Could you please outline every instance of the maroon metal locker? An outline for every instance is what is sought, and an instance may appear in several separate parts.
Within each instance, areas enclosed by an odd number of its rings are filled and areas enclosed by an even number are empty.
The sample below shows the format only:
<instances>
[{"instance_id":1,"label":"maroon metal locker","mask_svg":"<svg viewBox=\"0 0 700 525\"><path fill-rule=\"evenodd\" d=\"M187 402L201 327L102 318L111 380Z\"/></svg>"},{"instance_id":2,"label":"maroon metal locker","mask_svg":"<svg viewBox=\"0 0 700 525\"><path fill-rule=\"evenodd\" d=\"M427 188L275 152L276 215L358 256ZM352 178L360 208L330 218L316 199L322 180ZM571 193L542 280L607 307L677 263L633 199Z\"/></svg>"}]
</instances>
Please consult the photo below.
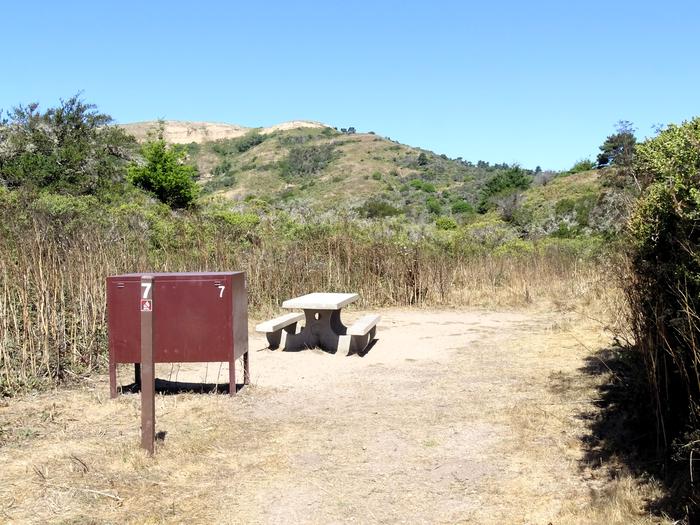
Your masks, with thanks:
<instances>
[{"instance_id":1,"label":"maroon metal locker","mask_svg":"<svg viewBox=\"0 0 700 525\"><path fill-rule=\"evenodd\" d=\"M107 298L109 343L110 394L116 398L116 364L131 363L138 365L141 361L141 311L151 312L153 356L154 363L188 362L228 362L230 370L230 394L235 395L235 360L244 356L244 384L249 382L247 295L244 272L219 272L215 273L149 273L112 276L107 278ZM152 277L152 289L146 290L142 280L144 276Z\"/></svg>"}]
</instances>

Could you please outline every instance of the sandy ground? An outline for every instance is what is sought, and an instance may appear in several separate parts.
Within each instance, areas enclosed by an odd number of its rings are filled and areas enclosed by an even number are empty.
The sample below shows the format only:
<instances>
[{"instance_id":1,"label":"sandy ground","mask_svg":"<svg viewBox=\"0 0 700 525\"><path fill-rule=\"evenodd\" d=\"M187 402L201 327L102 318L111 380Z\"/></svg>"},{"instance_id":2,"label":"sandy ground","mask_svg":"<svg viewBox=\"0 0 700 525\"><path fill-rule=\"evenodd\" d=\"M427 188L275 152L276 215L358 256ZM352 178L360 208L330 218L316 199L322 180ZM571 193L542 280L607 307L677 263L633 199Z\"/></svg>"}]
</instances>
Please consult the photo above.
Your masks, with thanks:
<instances>
[{"instance_id":1,"label":"sandy ground","mask_svg":"<svg viewBox=\"0 0 700 525\"><path fill-rule=\"evenodd\" d=\"M383 312L377 342L365 356L339 357L315 350L290 353L266 350L263 337L251 334L252 385L241 390L235 398L213 394L159 395L157 402L157 430L167 432L152 460L139 451L139 396L131 394L110 401L105 377L83 387L7 401L0 411L0 464L0 522L111 523L499 523L597 523L591 505L608 505L595 497L611 482L581 462L586 423L581 414L590 408L595 386L580 373L584 358L609 340L597 325L562 313L392 310ZM213 366L159 367L160 378L213 382L218 374L224 382L227 369ZM642 510L632 508L638 523L647 523ZM124 382L130 382L132 372L123 369ZM631 522L633 516L622 516L620 523ZM362 313L349 312L348 321Z\"/></svg>"}]
</instances>

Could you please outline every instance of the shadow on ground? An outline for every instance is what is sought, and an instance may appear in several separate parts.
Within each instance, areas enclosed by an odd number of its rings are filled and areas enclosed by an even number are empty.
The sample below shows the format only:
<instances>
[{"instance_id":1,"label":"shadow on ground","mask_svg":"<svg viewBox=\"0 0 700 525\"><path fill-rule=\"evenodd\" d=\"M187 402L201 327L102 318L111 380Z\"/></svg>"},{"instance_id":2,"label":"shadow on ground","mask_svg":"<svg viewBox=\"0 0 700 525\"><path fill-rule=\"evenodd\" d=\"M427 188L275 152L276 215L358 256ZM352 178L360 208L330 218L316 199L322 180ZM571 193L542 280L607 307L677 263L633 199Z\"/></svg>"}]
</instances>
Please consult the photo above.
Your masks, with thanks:
<instances>
[{"instance_id":1,"label":"shadow on ground","mask_svg":"<svg viewBox=\"0 0 700 525\"><path fill-rule=\"evenodd\" d=\"M579 416L588 423L589 432L584 438L585 455L581 461L582 468L606 468L613 477L625 471L643 479L653 478L661 482L667 495L659 500L649 501L646 510L658 516L665 515L678 520L688 520L687 524L698 523L700 516L683 502L689 501L690 487L687 465L672 461L660 452L660 444L657 440L657 423L651 404L651 397L646 380L646 373L641 355L632 349L624 348L605 348L587 358L584 366L579 370L597 385L598 397L593 409L583 411Z\"/></svg>"},{"instance_id":2,"label":"shadow on ground","mask_svg":"<svg viewBox=\"0 0 700 525\"><path fill-rule=\"evenodd\" d=\"M231 391L228 383L202 383L173 381L155 378L155 391L160 394L171 395L185 393L216 393L227 394ZM140 392L140 383L133 383L132 384L121 386L118 390L119 394L136 393ZM236 392L240 391L244 386L241 384L236 384Z\"/></svg>"}]
</instances>

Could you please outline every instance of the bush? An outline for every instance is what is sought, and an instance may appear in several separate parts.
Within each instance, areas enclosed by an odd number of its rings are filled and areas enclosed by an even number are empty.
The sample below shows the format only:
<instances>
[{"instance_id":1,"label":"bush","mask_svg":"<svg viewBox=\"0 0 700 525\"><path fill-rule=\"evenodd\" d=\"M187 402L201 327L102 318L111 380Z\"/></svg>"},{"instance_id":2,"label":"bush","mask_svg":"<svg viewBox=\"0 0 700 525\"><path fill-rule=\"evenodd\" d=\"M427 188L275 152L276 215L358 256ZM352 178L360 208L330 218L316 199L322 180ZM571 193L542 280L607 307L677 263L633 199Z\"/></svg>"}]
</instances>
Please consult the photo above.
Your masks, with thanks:
<instances>
[{"instance_id":1,"label":"bush","mask_svg":"<svg viewBox=\"0 0 700 525\"><path fill-rule=\"evenodd\" d=\"M687 464L690 454L700 452L700 260L700 117L678 126L671 125L656 137L638 145L634 174L648 185L639 201L631 221L631 277L627 286L627 294L633 315L632 322L637 346L645 359L658 422L657 429L660 442L667 448L674 444L677 456Z\"/></svg>"},{"instance_id":2,"label":"bush","mask_svg":"<svg viewBox=\"0 0 700 525\"><path fill-rule=\"evenodd\" d=\"M480 213L484 213L493 207L492 197L503 196L517 192L519 190L525 190L529 188L532 182L532 178L522 169L517 166L515 166L505 171L499 173L490 179L481 190L480 199L478 209Z\"/></svg>"},{"instance_id":3,"label":"bush","mask_svg":"<svg viewBox=\"0 0 700 525\"><path fill-rule=\"evenodd\" d=\"M26 107L20 106L12 111L8 120L0 119L0 184L13 188L22 186L34 190L46 190L57 193L77 195L97 195L122 186L126 175L125 166L131 148L135 143L133 137L127 136L122 129L111 125L112 120L110 116L98 112L95 106L83 102L77 95L42 113L36 103Z\"/></svg>"},{"instance_id":4,"label":"bush","mask_svg":"<svg viewBox=\"0 0 700 525\"><path fill-rule=\"evenodd\" d=\"M232 139L220 139L211 144L211 150L218 155L223 157L240 154L245 152L260 144L266 140L269 137L261 134L254 130L244 135L244 136Z\"/></svg>"},{"instance_id":5,"label":"bush","mask_svg":"<svg viewBox=\"0 0 700 525\"><path fill-rule=\"evenodd\" d=\"M473 206L464 200L461 200L454 203L451 208L452 213L459 214L470 214L475 212Z\"/></svg>"},{"instance_id":6,"label":"bush","mask_svg":"<svg viewBox=\"0 0 700 525\"><path fill-rule=\"evenodd\" d=\"M289 181L293 179L306 177L317 173L321 171L337 157L333 144L323 144L314 146L295 146L291 148L287 156L279 163L279 167L281 175L285 180Z\"/></svg>"},{"instance_id":7,"label":"bush","mask_svg":"<svg viewBox=\"0 0 700 525\"><path fill-rule=\"evenodd\" d=\"M212 172L212 176L221 176L228 175L231 171L233 167L231 161L228 159L224 159L222 162L215 166Z\"/></svg>"},{"instance_id":8,"label":"bush","mask_svg":"<svg viewBox=\"0 0 700 525\"><path fill-rule=\"evenodd\" d=\"M256 131L252 131L241 137L236 140L235 145L236 148L239 153L243 153L256 146L262 143L267 138Z\"/></svg>"},{"instance_id":9,"label":"bush","mask_svg":"<svg viewBox=\"0 0 700 525\"><path fill-rule=\"evenodd\" d=\"M159 200L172 208L182 208L191 206L199 194L199 189L195 182L197 172L196 167L184 164L185 149L176 145L168 146L162 138L157 140L146 142L142 147L141 152L146 162L142 165L133 164L128 167L129 180L135 185L154 194Z\"/></svg>"},{"instance_id":10,"label":"bush","mask_svg":"<svg viewBox=\"0 0 700 525\"><path fill-rule=\"evenodd\" d=\"M584 159L577 161L574 165L569 171L570 174L573 174L591 170L595 168L596 164L589 159Z\"/></svg>"},{"instance_id":11,"label":"bush","mask_svg":"<svg viewBox=\"0 0 700 525\"><path fill-rule=\"evenodd\" d=\"M401 210L393 206L387 202L376 198L374 198L365 202L358 210L361 216L367 218L379 218L393 216L401 214Z\"/></svg>"},{"instance_id":12,"label":"bush","mask_svg":"<svg viewBox=\"0 0 700 525\"><path fill-rule=\"evenodd\" d=\"M409 182L409 184L412 188L423 191L427 193L436 193L436 189L434 184L424 181L420 179L414 179Z\"/></svg>"},{"instance_id":13,"label":"bush","mask_svg":"<svg viewBox=\"0 0 700 525\"><path fill-rule=\"evenodd\" d=\"M455 219L451 217L438 217L435 222L437 229L442 230L453 230L457 229L458 225Z\"/></svg>"},{"instance_id":14,"label":"bush","mask_svg":"<svg viewBox=\"0 0 700 525\"><path fill-rule=\"evenodd\" d=\"M419 179L414 179L409 182L409 186L413 188L418 190L422 190L423 186L423 181Z\"/></svg>"},{"instance_id":15,"label":"bush","mask_svg":"<svg viewBox=\"0 0 700 525\"><path fill-rule=\"evenodd\" d=\"M428 211L432 214L438 215L442 213L442 207L438 199L433 197L429 197L426 201L426 207Z\"/></svg>"},{"instance_id":16,"label":"bush","mask_svg":"<svg viewBox=\"0 0 700 525\"><path fill-rule=\"evenodd\" d=\"M228 173L214 179L210 179L203 185L201 190L202 194L210 194L216 191L221 190L227 189L232 187L236 184L237 180L234 173Z\"/></svg>"}]
</instances>

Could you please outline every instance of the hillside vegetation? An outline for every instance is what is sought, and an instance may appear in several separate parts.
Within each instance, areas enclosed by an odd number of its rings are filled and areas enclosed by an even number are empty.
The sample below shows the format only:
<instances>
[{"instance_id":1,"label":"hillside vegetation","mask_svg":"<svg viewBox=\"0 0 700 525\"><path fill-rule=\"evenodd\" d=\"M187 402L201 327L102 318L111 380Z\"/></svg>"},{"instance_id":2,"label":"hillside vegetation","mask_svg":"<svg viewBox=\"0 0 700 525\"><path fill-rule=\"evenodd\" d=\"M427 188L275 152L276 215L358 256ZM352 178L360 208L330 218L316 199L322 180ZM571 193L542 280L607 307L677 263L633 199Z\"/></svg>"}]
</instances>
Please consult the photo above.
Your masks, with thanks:
<instances>
[{"instance_id":1,"label":"hillside vegetation","mask_svg":"<svg viewBox=\"0 0 700 525\"><path fill-rule=\"evenodd\" d=\"M609 235L620 231L630 199L629 193L608 182L615 177L615 168L569 173L544 172L540 169L530 170L514 165L467 161L404 145L371 133L350 133L323 126L286 126L248 130L232 138L206 140L218 127L209 133L203 123L192 123L205 131L186 145L189 161L197 167L202 191L201 205L224 205L236 211L280 211L302 216L336 216L340 214L369 219L395 217L397 221L413 225L433 225L442 229L496 221L507 231L506 236L535 238L550 235L565 237L594 234ZM164 138L173 135L172 124L161 123ZM151 133L157 132L159 123L151 123Z\"/></svg>"}]
</instances>

